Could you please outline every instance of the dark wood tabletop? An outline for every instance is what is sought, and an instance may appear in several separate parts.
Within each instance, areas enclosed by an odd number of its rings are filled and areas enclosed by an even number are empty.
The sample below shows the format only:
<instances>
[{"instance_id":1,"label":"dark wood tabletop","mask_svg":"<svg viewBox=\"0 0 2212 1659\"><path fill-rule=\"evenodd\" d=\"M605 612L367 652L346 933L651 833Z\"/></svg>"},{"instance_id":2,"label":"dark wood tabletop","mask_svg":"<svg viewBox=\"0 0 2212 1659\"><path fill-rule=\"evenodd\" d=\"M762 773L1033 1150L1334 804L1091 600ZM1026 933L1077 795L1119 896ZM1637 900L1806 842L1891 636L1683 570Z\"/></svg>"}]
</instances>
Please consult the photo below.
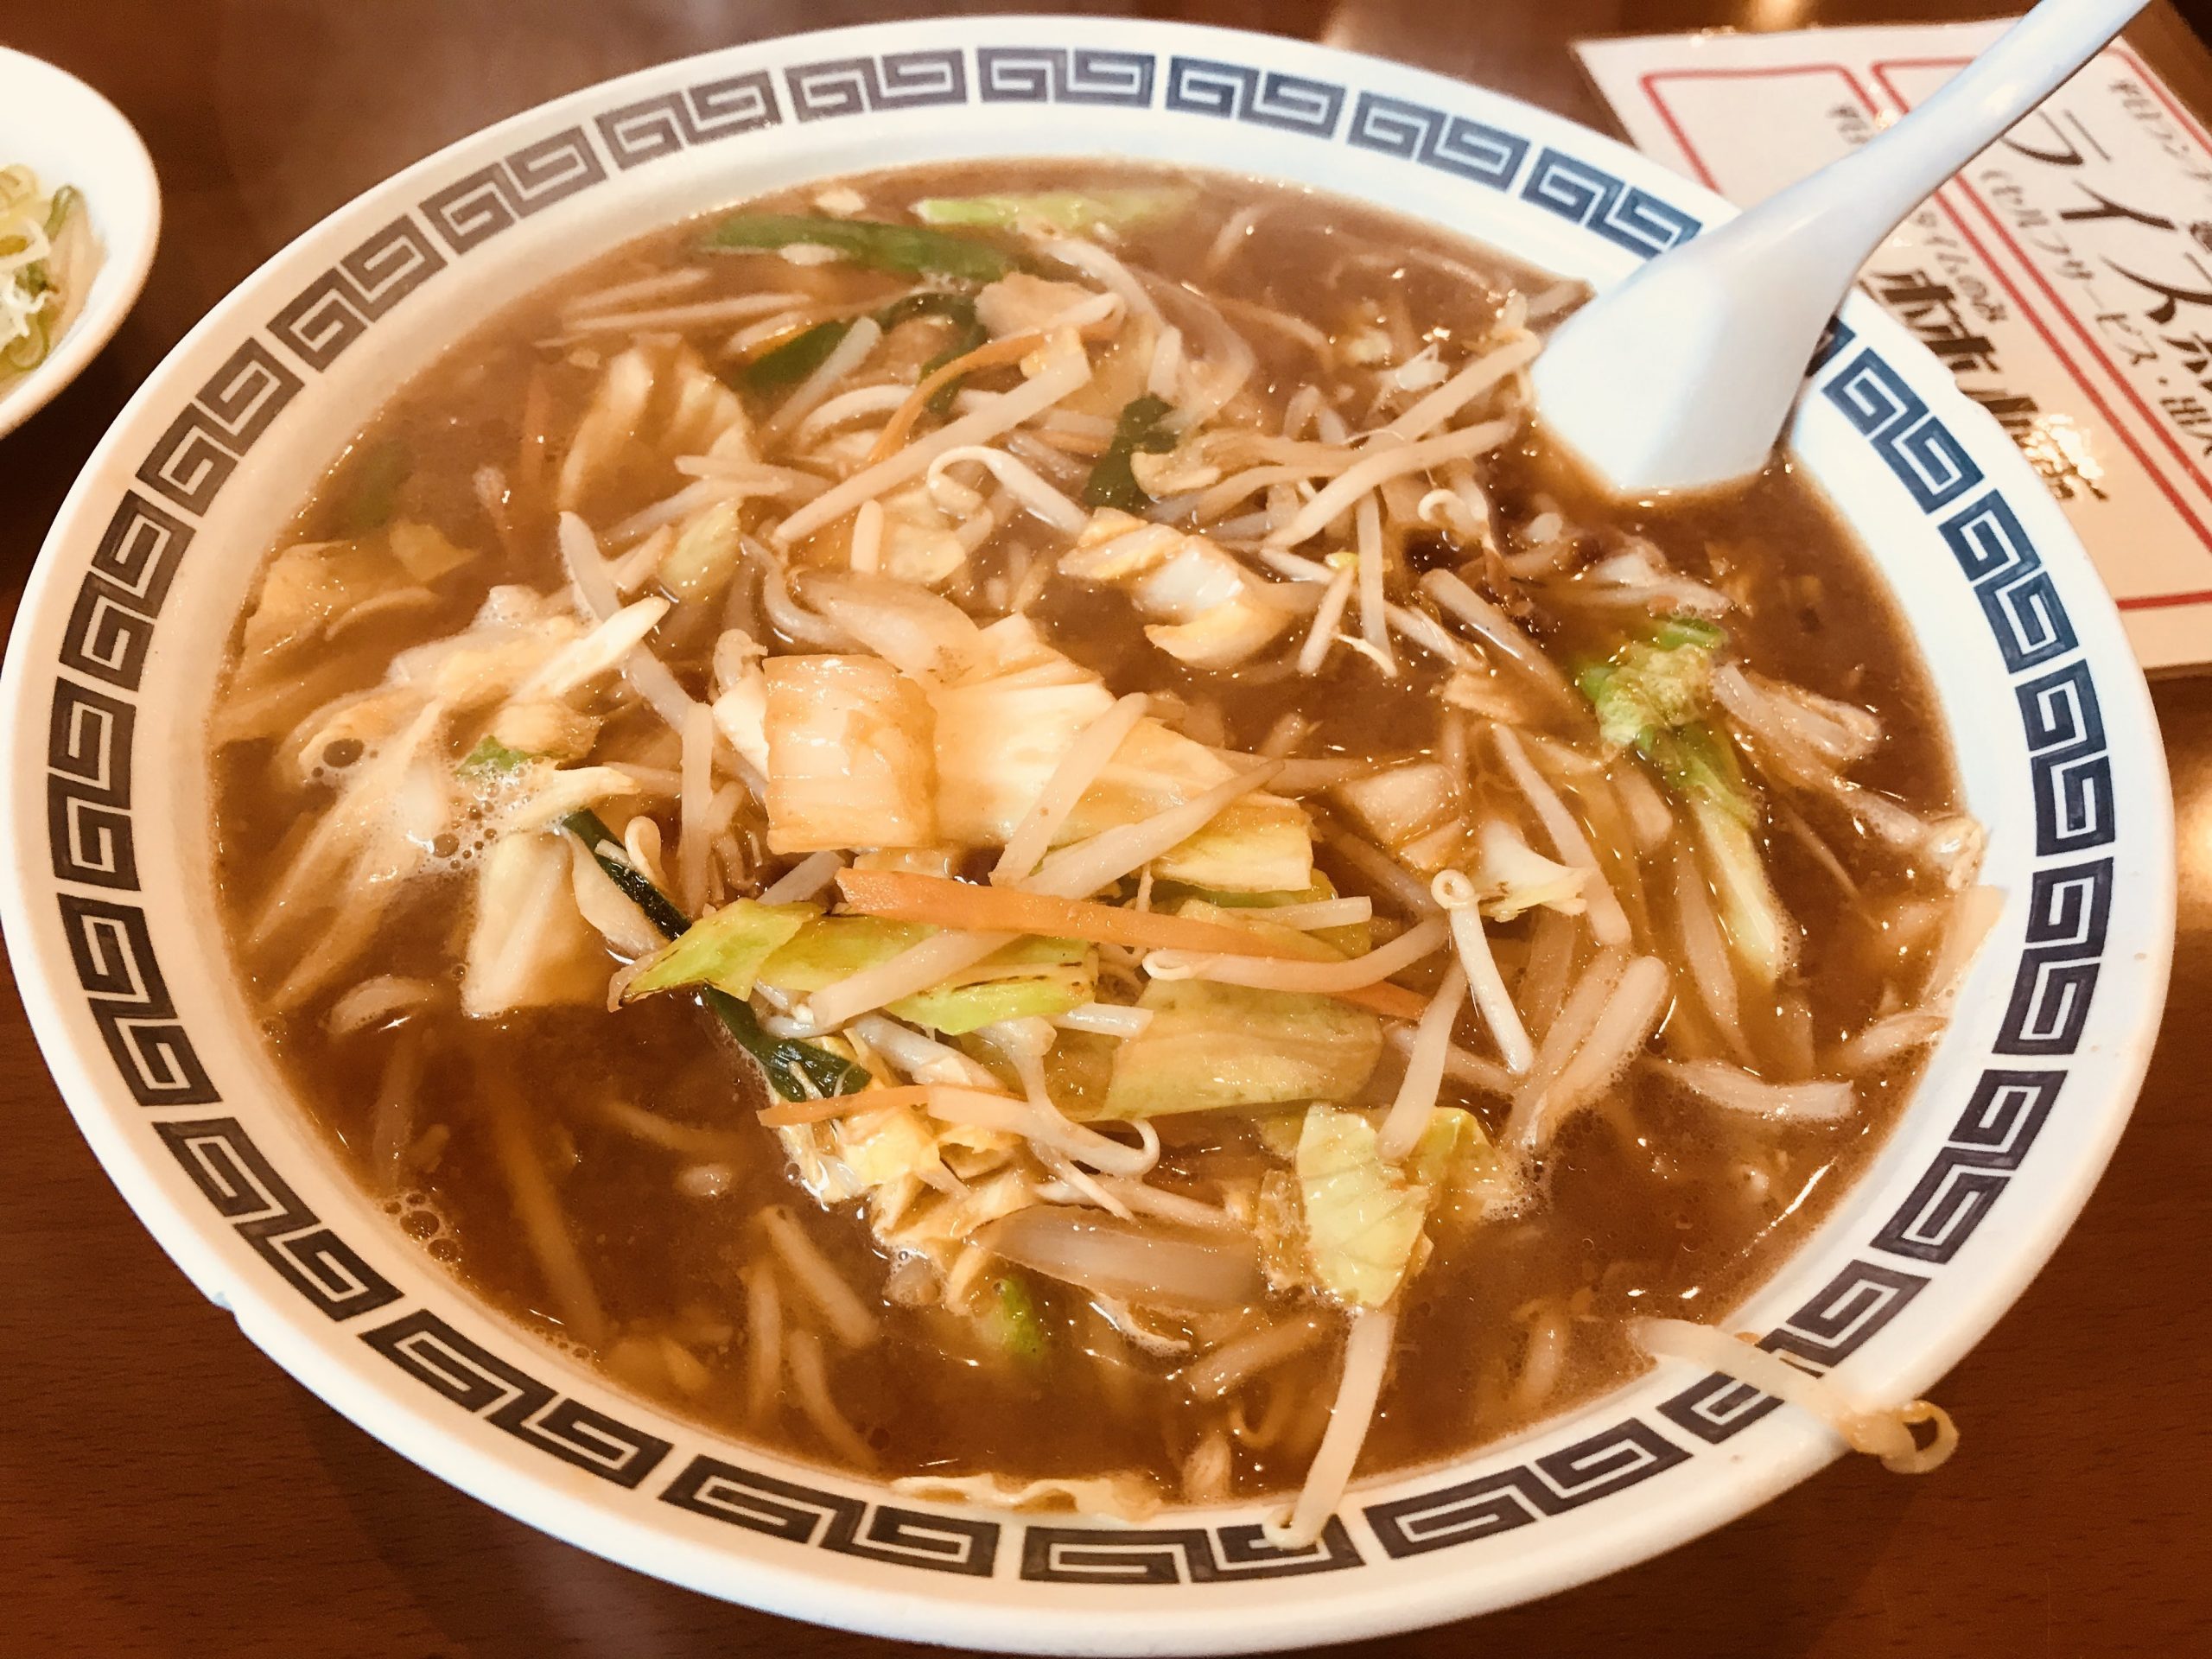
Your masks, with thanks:
<instances>
[{"instance_id":1,"label":"dark wood tabletop","mask_svg":"<svg viewBox=\"0 0 2212 1659\"><path fill-rule=\"evenodd\" d=\"M130 1215L74 1130L37 1052L10 982L0 1010L0 1655L538 1659L544 1656L863 1655L902 1649L715 1603L583 1554L486 1509L404 1461L308 1395L193 1291ZM1601 1583L1470 1624L1366 1644L1373 1655L1876 1656L2190 1655L2212 1652L2212 1426L2202 1354L2212 1305L2212 675L2156 686L2180 820L2181 930L2165 1027L2132 1127L2088 1210L2050 1267L1994 1332L1935 1391L1965 1429L1961 1453L1936 1477L1906 1480L1853 1459L1723 1531ZM296 233L385 175L487 122L577 87L671 57L802 29L913 14L925 7L846 0L0 0L0 41L57 62L102 89L141 129L162 176L166 227L149 288L119 335L79 380L0 447L0 582L10 615L54 509L104 428L175 341L232 286ZM1155 0L1142 11L1301 35L1461 75L1600 125L1610 124L1568 50L1576 38L1719 26L1766 28L1980 14L1973 0ZM2212 56L2164 0L2129 38L2200 112L2212 109Z\"/></svg>"}]
</instances>

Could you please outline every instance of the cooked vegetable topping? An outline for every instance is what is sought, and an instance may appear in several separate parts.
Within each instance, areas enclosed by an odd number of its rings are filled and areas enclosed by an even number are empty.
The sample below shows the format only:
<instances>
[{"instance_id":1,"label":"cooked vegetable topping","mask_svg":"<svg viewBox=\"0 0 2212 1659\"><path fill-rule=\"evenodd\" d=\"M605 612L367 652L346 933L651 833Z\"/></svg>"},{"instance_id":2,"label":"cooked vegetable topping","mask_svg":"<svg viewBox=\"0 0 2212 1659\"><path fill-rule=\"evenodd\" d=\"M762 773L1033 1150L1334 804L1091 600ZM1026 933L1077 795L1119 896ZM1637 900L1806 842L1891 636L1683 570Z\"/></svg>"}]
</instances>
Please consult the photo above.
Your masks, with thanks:
<instances>
[{"instance_id":1,"label":"cooked vegetable topping","mask_svg":"<svg viewBox=\"0 0 2212 1659\"><path fill-rule=\"evenodd\" d=\"M743 390L763 392L785 390L806 378L823 365L852 327L849 319L826 321L803 329L747 363L739 376Z\"/></svg>"},{"instance_id":2,"label":"cooked vegetable topping","mask_svg":"<svg viewBox=\"0 0 2212 1659\"><path fill-rule=\"evenodd\" d=\"M1137 483L1130 465L1135 453L1165 454L1176 448L1176 435L1163 424L1175 412L1172 405L1149 391L1122 406L1109 445L1092 469L1081 496L1085 505L1135 513L1152 505L1152 499Z\"/></svg>"},{"instance_id":3,"label":"cooked vegetable topping","mask_svg":"<svg viewBox=\"0 0 2212 1659\"><path fill-rule=\"evenodd\" d=\"M41 364L81 309L100 257L80 193L66 184L47 196L29 167L0 166L0 385Z\"/></svg>"},{"instance_id":4,"label":"cooked vegetable topping","mask_svg":"<svg viewBox=\"0 0 2212 1659\"><path fill-rule=\"evenodd\" d=\"M989 283L1015 267L1012 257L986 242L914 226L855 219L791 214L739 213L723 220L708 236L702 245L711 251L779 250L795 245L823 247L850 261L875 270L918 275L937 275L978 283Z\"/></svg>"},{"instance_id":5,"label":"cooked vegetable topping","mask_svg":"<svg viewBox=\"0 0 2212 1659\"><path fill-rule=\"evenodd\" d=\"M816 185L671 245L640 243L417 392L346 452L305 528L264 565L214 721L225 895L268 1029L332 1075L335 1128L412 1228L452 1230L452 1254L613 1374L732 1432L887 1476L926 1465L933 1493L1137 1515L1170 1497L1226 1505L1302 1467L1306 1483L1267 1541L1310 1549L1377 1433L1376 1464L1519 1426L1612 1373L1624 1322L1776 1247L1810 1187L1866 1146L1931 1042L2004 896L1974 886L1980 826L1950 807L1923 721L1888 727L1834 650L1802 651L1796 620L1865 593L1811 531L1769 547L1720 501L1618 511L1588 496L1527 425L1527 371L1575 289L1531 291L1343 206L1167 173L1042 167ZM63 322L82 207L0 172L0 349L35 357ZM1058 1412L1035 1459L1007 1412ZM1821 931L1804 970L1783 891ZM702 1007L766 1084L734 1075Z\"/></svg>"},{"instance_id":6,"label":"cooked vegetable topping","mask_svg":"<svg viewBox=\"0 0 2212 1659\"><path fill-rule=\"evenodd\" d=\"M1004 193L962 197L927 197L915 203L915 214L930 225L976 226L1001 230L1039 228L1085 234L1116 234L1171 219L1189 210L1196 197L1192 191L1171 188L1135 188L1118 189Z\"/></svg>"},{"instance_id":7,"label":"cooked vegetable topping","mask_svg":"<svg viewBox=\"0 0 2212 1659\"><path fill-rule=\"evenodd\" d=\"M1027 1281L1019 1274L1009 1274L996 1280L980 1324L990 1345L1020 1361L1035 1361L1044 1357L1048 1341L1046 1329Z\"/></svg>"},{"instance_id":8,"label":"cooked vegetable topping","mask_svg":"<svg viewBox=\"0 0 2212 1659\"><path fill-rule=\"evenodd\" d=\"M1608 661L1584 668L1577 681L1598 714L1602 738L1611 746L1633 748L1653 764L1674 791L1688 804L1701 836L1720 902L1720 920L1737 954L1764 984L1773 984L1795 960L1797 933L1766 873L1759 841L1759 803L1726 739L1709 721L1715 654L1727 637L1717 625L1694 618L1674 617L1661 621L1648 639L1630 640Z\"/></svg>"}]
</instances>

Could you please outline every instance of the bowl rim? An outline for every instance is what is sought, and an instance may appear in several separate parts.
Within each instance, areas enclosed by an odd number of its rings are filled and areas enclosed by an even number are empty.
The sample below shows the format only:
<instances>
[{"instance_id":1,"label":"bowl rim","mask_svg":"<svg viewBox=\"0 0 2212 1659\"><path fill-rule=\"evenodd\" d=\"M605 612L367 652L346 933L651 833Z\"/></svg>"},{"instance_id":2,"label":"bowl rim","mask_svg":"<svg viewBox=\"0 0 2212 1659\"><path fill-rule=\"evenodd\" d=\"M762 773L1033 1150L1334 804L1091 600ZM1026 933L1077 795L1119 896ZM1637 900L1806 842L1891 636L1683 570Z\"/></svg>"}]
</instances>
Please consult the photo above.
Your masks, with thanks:
<instances>
[{"instance_id":1,"label":"bowl rim","mask_svg":"<svg viewBox=\"0 0 2212 1659\"><path fill-rule=\"evenodd\" d=\"M1194 1586L1141 1610L1107 1596L1054 1604L1066 1611L1110 1615L1083 1630L1039 1632L1038 1605L1014 1599L1007 1576L984 1580L995 1597L944 1593L964 1586L833 1573L818 1549L773 1558L714 1537L674 1535L618 1509L585 1477L518 1462L520 1454L477 1432L479 1421L402 1393L386 1374L335 1362L321 1332L265 1274L241 1273L230 1228L186 1205L141 1136L132 1138L107 1055L61 1007L64 959L29 914L39 833L45 828L19 788L0 812L0 912L41 1046L85 1135L142 1220L205 1294L233 1312L248 1337L344 1414L464 1491L582 1548L709 1593L846 1628L968 1645L1065 1651L1231 1651L1398 1630L1542 1595L1649 1556L1747 1511L1837 1455L1837 1444L1819 1433L1770 1419L1745 1442L1762 1448L1756 1462L1732 1448L1701 1462L1725 1477L1613 1516L1603 1551L1567 1547L1521 1562L1509 1591L1446 1570L1376 1572L1318 1580L1325 1598L1287 1578ZM187 364L242 318L246 303L283 295L283 276L340 229L365 229L372 215L502 140L612 108L616 97L683 85L683 75L731 66L791 66L795 54L922 47L969 60L977 38L1023 39L1058 50L1129 51L1165 62L1178 48L1230 54L1296 79L1300 65L1354 86L1423 92L1440 110L1510 118L1517 130L1600 158L1651 204L1710 222L1731 211L1716 198L1600 135L1503 94L1337 48L1206 26L1040 16L999 16L857 26L733 47L647 68L566 95L472 133L346 203L276 254L207 314L132 398L70 493L28 588L0 684L0 777L35 773L43 709L32 704L31 637L68 604L60 583L68 549L96 539L101 481ZM2041 493L2018 502L2075 609L2113 728L2143 741L2129 759L2151 789L2133 828L2145 858L2130 896L2152 922L2134 971L2152 996L2102 1073L2092 1135L1977 1295L1972 1310L1920 1344L1905 1370L1924 1381L1949 1365L1993 1324L2056 1246L2109 1156L2147 1062L2171 948L2174 885L2171 808L2148 693L2078 543ZM1974 434L1973 453L2016 483L2027 469L1923 352L1869 302L1856 296L1842 314L1846 334L1878 346L1936 416ZM925 1519L961 1512L917 1502L900 1512ZM1402 1569L1420 1558L1390 1555L1357 1563Z\"/></svg>"},{"instance_id":2,"label":"bowl rim","mask_svg":"<svg viewBox=\"0 0 2212 1659\"><path fill-rule=\"evenodd\" d=\"M107 245L88 303L54 350L29 373L0 387L0 440L29 419L77 378L113 337L141 295L149 274L162 226L162 195L156 169L142 136L118 108L99 91L67 70L23 52L0 44L0 85L17 77L31 86L44 80L68 99L82 101L128 164L136 189L131 198L119 203L106 194L92 208Z\"/></svg>"}]
</instances>

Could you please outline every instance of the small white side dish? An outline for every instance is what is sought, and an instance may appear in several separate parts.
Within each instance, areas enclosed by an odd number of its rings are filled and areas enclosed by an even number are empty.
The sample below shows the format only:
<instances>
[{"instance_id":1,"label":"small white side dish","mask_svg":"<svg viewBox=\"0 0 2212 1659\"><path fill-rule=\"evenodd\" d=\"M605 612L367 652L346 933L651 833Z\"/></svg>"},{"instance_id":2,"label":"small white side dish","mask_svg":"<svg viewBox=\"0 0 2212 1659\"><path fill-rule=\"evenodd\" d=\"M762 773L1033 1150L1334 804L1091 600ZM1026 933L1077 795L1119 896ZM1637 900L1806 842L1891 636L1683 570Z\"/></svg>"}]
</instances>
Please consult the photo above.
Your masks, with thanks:
<instances>
[{"instance_id":1,"label":"small white side dish","mask_svg":"<svg viewBox=\"0 0 2212 1659\"><path fill-rule=\"evenodd\" d=\"M27 420L79 373L112 336L144 286L157 242L161 213L159 187L152 161L134 127L105 97L77 78L40 60L0 46L0 166L24 163L35 170L47 190L67 183L81 190L103 256L83 308L43 361L25 375L0 379L0 439Z\"/></svg>"}]
</instances>

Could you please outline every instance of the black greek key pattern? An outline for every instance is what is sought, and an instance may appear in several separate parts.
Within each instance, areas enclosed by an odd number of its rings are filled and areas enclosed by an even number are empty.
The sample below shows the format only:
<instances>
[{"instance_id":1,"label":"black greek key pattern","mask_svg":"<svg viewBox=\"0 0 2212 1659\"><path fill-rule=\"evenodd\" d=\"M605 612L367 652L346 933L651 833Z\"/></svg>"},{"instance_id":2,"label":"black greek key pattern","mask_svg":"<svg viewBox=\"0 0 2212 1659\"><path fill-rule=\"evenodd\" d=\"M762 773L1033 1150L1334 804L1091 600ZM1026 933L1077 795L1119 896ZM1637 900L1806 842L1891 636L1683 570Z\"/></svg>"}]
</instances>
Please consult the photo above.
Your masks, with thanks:
<instances>
[{"instance_id":1,"label":"black greek key pattern","mask_svg":"<svg viewBox=\"0 0 2212 1659\"><path fill-rule=\"evenodd\" d=\"M1573 1510L1634 1485L1688 1460L1692 1454L1639 1419L1632 1418L1541 1459L1426 1493L1365 1507L1362 1512L1388 1554L1400 1559L1497 1535Z\"/></svg>"},{"instance_id":2,"label":"black greek key pattern","mask_svg":"<svg viewBox=\"0 0 2212 1659\"><path fill-rule=\"evenodd\" d=\"M2056 1103L2066 1076L2063 1071L1990 1069L1980 1076L1968 1106L1940 1154L1903 1205L1875 1236L1874 1246L1888 1253L1933 1263L1948 1262L1968 1239L2022 1161Z\"/></svg>"},{"instance_id":3,"label":"black greek key pattern","mask_svg":"<svg viewBox=\"0 0 2212 1659\"><path fill-rule=\"evenodd\" d=\"M1995 1051L2007 1056L2065 1056L2075 1052L2089 1012L2105 948L2114 874L2110 858L2037 871L2031 880L2025 941Z\"/></svg>"},{"instance_id":4,"label":"black greek key pattern","mask_svg":"<svg viewBox=\"0 0 2212 1659\"><path fill-rule=\"evenodd\" d=\"M2031 756L2038 856L2061 855L2112 842L2115 835L2113 786L2108 749L2092 672L2086 660L2078 658L2035 679L2018 684L2015 693Z\"/></svg>"},{"instance_id":5,"label":"black greek key pattern","mask_svg":"<svg viewBox=\"0 0 2212 1659\"><path fill-rule=\"evenodd\" d=\"M880 56L856 56L791 67L785 70L785 83L793 111L801 122L966 102L966 69L960 52L952 48L887 53Z\"/></svg>"},{"instance_id":6,"label":"black greek key pattern","mask_svg":"<svg viewBox=\"0 0 2212 1659\"><path fill-rule=\"evenodd\" d=\"M419 204L427 219L455 256L464 255L524 218L605 180L607 171L582 127L571 127L525 146L432 193Z\"/></svg>"},{"instance_id":7,"label":"black greek key pattern","mask_svg":"<svg viewBox=\"0 0 2212 1659\"><path fill-rule=\"evenodd\" d=\"M64 632L60 660L75 671L125 690L137 689L156 617L180 561L194 534L190 524L134 489L126 490L96 550Z\"/></svg>"},{"instance_id":8,"label":"black greek key pattern","mask_svg":"<svg viewBox=\"0 0 2212 1659\"><path fill-rule=\"evenodd\" d=\"M139 1105L157 1106L209 1103L219 1098L175 1013L155 957L144 912L134 906L64 893L56 899L74 970L121 1077Z\"/></svg>"},{"instance_id":9,"label":"black greek key pattern","mask_svg":"<svg viewBox=\"0 0 2212 1659\"><path fill-rule=\"evenodd\" d=\"M1333 137L1346 95L1343 86L1238 64L1178 55L1170 59L1164 105L1167 110L1204 114L1326 138Z\"/></svg>"},{"instance_id":10,"label":"black greek key pattern","mask_svg":"<svg viewBox=\"0 0 2212 1659\"><path fill-rule=\"evenodd\" d=\"M54 874L60 880L106 887L136 889L137 879L129 808L134 710L131 704L57 676L49 721L48 762L48 829Z\"/></svg>"},{"instance_id":11,"label":"black greek key pattern","mask_svg":"<svg viewBox=\"0 0 2212 1659\"><path fill-rule=\"evenodd\" d=\"M1957 499L1982 481L1983 473L1952 434L1891 366L1872 351L1864 351L1827 385L1826 396L1870 442L1923 512L1933 512Z\"/></svg>"},{"instance_id":12,"label":"black greek key pattern","mask_svg":"<svg viewBox=\"0 0 2212 1659\"><path fill-rule=\"evenodd\" d=\"M385 226L312 282L270 320L270 332L315 371L323 371L371 325L446 264L427 232L410 215L404 214Z\"/></svg>"},{"instance_id":13,"label":"black greek key pattern","mask_svg":"<svg viewBox=\"0 0 2212 1659\"><path fill-rule=\"evenodd\" d=\"M1658 1409L1669 1421L1707 1443L1717 1444L1733 1436L1780 1407L1782 1401L1724 1374L1715 1373L1661 1403Z\"/></svg>"},{"instance_id":14,"label":"black greek key pattern","mask_svg":"<svg viewBox=\"0 0 2212 1659\"><path fill-rule=\"evenodd\" d=\"M283 1180L235 1118L157 1122L153 1128L204 1195L280 1275L334 1320L344 1320L396 1301L399 1292L321 1223Z\"/></svg>"},{"instance_id":15,"label":"black greek key pattern","mask_svg":"<svg viewBox=\"0 0 2212 1659\"><path fill-rule=\"evenodd\" d=\"M660 1494L661 1501L720 1522L802 1545L816 1544L836 1552L942 1573L988 1578L993 1570L1001 1529L997 1523L970 1516L938 1515L887 1504L869 1504L849 1496L816 1489L747 1470L714 1457L694 1457Z\"/></svg>"},{"instance_id":16,"label":"black greek key pattern","mask_svg":"<svg viewBox=\"0 0 2212 1659\"><path fill-rule=\"evenodd\" d=\"M1156 60L1151 54L1088 48L979 47L976 51L978 99L983 102L1044 102L1149 107L1153 98Z\"/></svg>"},{"instance_id":17,"label":"black greek key pattern","mask_svg":"<svg viewBox=\"0 0 2212 1659\"><path fill-rule=\"evenodd\" d=\"M603 144L618 166L626 169L685 149L779 124L782 118L772 80L764 70L727 77L617 107L593 118Z\"/></svg>"},{"instance_id":18,"label":"black greek key pattern","mask_svg":"<svg viewBox=\"0 0 2212 1659\"><path fill-rule=\"evenodd\" d=\"M1828 1368L1853 1354L1894 1319L1929 1282L1925 1277L1875 1263L1853 1260L1815 1296L1799 1307L1763 1340L1760 1345Z\"/></svg>"},{"instance_id":19,"label":"black greek key pattern","mask_svg":"<svg viewBox=\"0 0 2212 1659\"><path fill-rule=\"evenodd\" d=\"M1827 1287L1758 1342L1758 1347L1786 1357L1808 1371L1822 1370L1841 1362L1887 1325L1929 1282L1925 1277L1856 1259ZM1766 1415L1782 1402L1726 1374L1714 1373L1662 1403L1658 1410L1670 1421L1708 1443L1722 1442Z\"/></svg>"},{"instance_id":20,"label":"black greek key pattern","mask_svg":"<svg viewBox=\"0 0 2212 1659\"><path fill-rule=\"evenodd\" d=\"M130 601L127 594L94 575L88 575L81 585L65 629L60 661L73 671L127 690L137 690L152 638L155 620Z\"/></svg>"},{"instance_id":21,"label":"black greek key pattern","mask_svg":"<svg viewBox=\"0 0 2212 1659\"><path fill-rule=\"evenodd\" d=\"M1550 148L1544 149L1521 188L1521 197L1646 258L1696 235L1702 221L1607 172Z\"/></svg>"},{"instance_id":22,"label":"black greek key pattern","mask_svg":"<svg viewBox=\"0 0 2212 1659\"><path fill-rule=\"evenodd\" d=\"M149 618L158 615L179 563L193 536L192 526L185 520L168 512L135 490L127 490L93 554L90 568L103 577L118 599Z\"/></svg>"},{"instance_id":23,"label":"black greek key pattern","mask_svg":"<svg viewBox=\"0 0 2212 1659\"><path fill-rule=\"evenodd\" d=\"M1972 585L2010 673L2016 674L2070 652L2078 644L2073 626L2033 544L2002 493L1993 490L1984 494L1941 526L1941 532Z\"/></svg>"},{"instance_id":24,"label":"black greek key pattern","mask_svg":"<svg viewBox=\"0 0 2212 1659\"><path fill-rule=\"evenodd\" d=\"M361 1333L364 1343L465 1411L482 1416L523 1442L620 1486L635 1488L672 1449L671 1443L565 1396L472 1341L426 1308Z\"/></svg>"},{"instance_id":25,"label":"black greek key pattern","mask_svg":"<svg viewBox=\"0 0 2212 1659\"><path fill-rule=\"evenodd\" d=\"M301 379L258 340L249 337L175 418L138 469L138 479L174 504L194 514L204 514L242 456L302 386Z\"/></svg>"},{"instance_id":26,"label":"black greek key pattern","mask_svg":"<svg viewBox=\"0 0 2212 1659\"><path fill-rule=\"evenodd\" d=\"M1509 188L1530 147L1527 139L1453 113L1364 91L1361 93L1344 137L1347 143L1408 160L1501 189Z\"/></svg>"},{"instance_id":27,"label":"black greek key pattern","mask_svg":"<svg viewBox=\"0 0 2212 1659\"><path fill-rule=\"evenodd\" d=\"M1267 1542L1258 1524L1189 1529L1069 1527L1029 1524L1024 1530L1020 1576L1029 1581L1095 1585L1209 1584L1301 1575L1347 1569L1364 1565L1340 1521L1332 1517L1320 1540L1302 1549L1282 1548Z\"/></svg>"}]
</instances>

